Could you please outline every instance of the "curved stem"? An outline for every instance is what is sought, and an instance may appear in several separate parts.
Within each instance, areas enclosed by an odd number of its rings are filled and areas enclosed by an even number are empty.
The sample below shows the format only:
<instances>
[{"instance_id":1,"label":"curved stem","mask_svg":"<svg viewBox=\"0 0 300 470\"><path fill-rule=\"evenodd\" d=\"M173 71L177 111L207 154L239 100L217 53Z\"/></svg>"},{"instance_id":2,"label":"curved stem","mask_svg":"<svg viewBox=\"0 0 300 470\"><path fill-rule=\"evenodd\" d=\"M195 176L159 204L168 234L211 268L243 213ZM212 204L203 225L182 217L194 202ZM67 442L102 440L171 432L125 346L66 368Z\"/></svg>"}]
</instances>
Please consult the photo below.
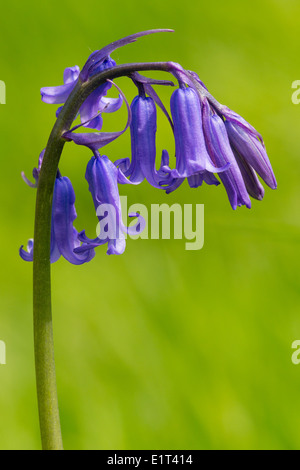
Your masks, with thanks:
<instances>
[{"instance_id":1,"label":"curved stem","mask_svg":"<svg viewBox=\"0 0 300 470\"><path fill-rule=\"evenodd\" d=\"M34 347L37 391L42 449L47 450L59 450L63 449L58 405L55 366L53 336L51 302L51 285L50 252L52 201L55 180L61 155L65 142L63 134L69 130L82 104L92 91L108 79L112 79L122 76L128 76L133 72L154 70L169 71L170 67L168 62L157 62L159 63L127 64L117 66L100 73L83 83L79 80L72 91L59 115L50 135L44 155L37 188L35 219L34 241L33 278Z\"/></svg>"}]
</instances>

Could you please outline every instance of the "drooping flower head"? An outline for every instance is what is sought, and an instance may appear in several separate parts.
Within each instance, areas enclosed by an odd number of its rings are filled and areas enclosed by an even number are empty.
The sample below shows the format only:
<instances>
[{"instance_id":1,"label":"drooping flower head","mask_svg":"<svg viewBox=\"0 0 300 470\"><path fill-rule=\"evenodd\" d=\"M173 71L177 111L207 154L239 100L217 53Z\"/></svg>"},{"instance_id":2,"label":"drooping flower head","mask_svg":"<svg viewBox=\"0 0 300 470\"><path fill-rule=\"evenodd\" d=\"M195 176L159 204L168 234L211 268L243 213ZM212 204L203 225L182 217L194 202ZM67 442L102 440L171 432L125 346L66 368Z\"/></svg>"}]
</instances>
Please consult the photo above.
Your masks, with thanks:
<instances>
[{"instance_id":1,"label":"drooping flower head","mask_svg":"<svg viewBox=\"0 0 300 470\"><path fill-rule=\"evenodd\" d=\"M93 259L95 247L107 244L107 254L119 254L124 253L126 234L135 235L144 229L145 221L138 213L128 215L138 219L129 228L123 223L119 191L119 184L139 184L145 180L155 188L162 189L169 193L175 190L187 179L189 186L195 189L205 183L209 185L219 185L221 179L233 209L242 206L251 207L251 198L261 200L265 193L259 177L272 189L278 187L262 136L247 121L214 98L195 72L185 70L178 64L171 62L164 63L164 70L170 72L177 80L178 86L172 94L170 102L170 115L154 88L155 84L175 86L173 82L165 80L155 80L130 71L126 74L138 89L138 93L132 101L130 106L123 92L110 78L117 66L110 54L118 48L134 42L139 37L154 33L173 30L150 30L128 36L92 53L81 70L78 66L65 68L63 77L64 85L41 88L41 95L44 102L54 104L63 104L72 97L76 86L76 94L81 86L89 86L93 90L80 107L79 112L81 122L62 134L62 138L88 148L94 153L87 166L86 178L99 222L99 234L93 239L88 238L83 230L79 234L72 224L76 218L74 190L69 179L58 172L55 180L52 209L50 260L54 263L61 255L73 264L82 264ZM160 166L156 162L157 107L165 114L172 129L175 143L175 168L171 168L167 149L162 150ZM131 157L121 155L114 163L104 155L100 155L99 150L124 134L129 127L131 138ZM115 132L102 132L103 114L119 110L124 101L128 112L127 122L123 130ZM23 172L22 177L29 186L37 187L44 156L44 150L40 155L38 167L32 171L34 182L29 181ZM21 246L20 253L23 260L33 261L34 242L30 238L26 252ZM106 96L113 84L119 92L118 98L110 98ZM93 132L77 132L80 127L91 128ZM59 120L61 110L61 106L56 113ZM114 77L120 76L119 69Z\"/></svg>"}]
</instances>

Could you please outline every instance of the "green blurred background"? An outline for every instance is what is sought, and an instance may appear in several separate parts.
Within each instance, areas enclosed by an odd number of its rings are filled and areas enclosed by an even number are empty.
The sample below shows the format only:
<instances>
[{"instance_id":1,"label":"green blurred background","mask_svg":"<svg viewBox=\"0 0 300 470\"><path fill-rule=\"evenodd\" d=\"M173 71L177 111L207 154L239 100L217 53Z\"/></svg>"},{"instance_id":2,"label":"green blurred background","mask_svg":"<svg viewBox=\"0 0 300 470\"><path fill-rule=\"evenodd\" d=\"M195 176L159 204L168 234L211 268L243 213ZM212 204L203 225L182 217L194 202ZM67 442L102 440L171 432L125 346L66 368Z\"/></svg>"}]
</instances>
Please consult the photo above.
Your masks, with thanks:
<instances>
[{"instance_id":1,"label":"green blurred background","mask_svg":"<svg viewBox=\"0 0 300 470\"><path fill-rule=\"evenodd\" d=\"M22 169L29 177L40 152L45 146L55 118L55 106L41 103L39 89L43 86L60 85L65 66L82 65L92 51L118 38L146 29L173 28L176 34L150 36L115 52L112 57L119 62L173 60L198 73L213 95L253 124L263 135L278 182L278 191L267 190L263 202L254 201L251 211L244 207L232 212L223 187L203 187L193 191L185 184L169 197L144 183L137 187L121 187L121 193L128 196L128 203L185 203L205 205L205 245L201 251L185 251L185 240L129 240L123 256L107 256L101 246L92 262L78 268L61 259L52 268L54 329L58 390L65 449L298 449L300 444L300 367L291 363L292 341L300 339L299 240L300 107L291 103L292 82L300 78L299 51L299 26L300 4L295 0L233 0L210 2L192 0L186 6L179 0L142 2L136 1L106 3L90 0L86 5L78 0L30 1L1 4L0 53L0 79L5 81L7 89L6 105L0 105L1 193L1 254L0 337L6 344L7 363L0 366L0 449L40 449L35 386L32 320L32 265L19 259L17 248L33 235L35 192L23 183L20 176ZM96 220L84 173L90 153L69 143L65 148L60 168L72 181L76 192L77 228L94 237ZM130 141L128 133L104 150L112 160L130 155ZM159 112L158 155L165 146L172 153L174 147L167 122ZM107 116L104 128L118 130L124 125L126 114L124 108L115 116ZM136 92L130 82L122 78L118 82L131 99ZM168 106L170 90L163 89L160 93Z\"/></svg>"}]
</instances>

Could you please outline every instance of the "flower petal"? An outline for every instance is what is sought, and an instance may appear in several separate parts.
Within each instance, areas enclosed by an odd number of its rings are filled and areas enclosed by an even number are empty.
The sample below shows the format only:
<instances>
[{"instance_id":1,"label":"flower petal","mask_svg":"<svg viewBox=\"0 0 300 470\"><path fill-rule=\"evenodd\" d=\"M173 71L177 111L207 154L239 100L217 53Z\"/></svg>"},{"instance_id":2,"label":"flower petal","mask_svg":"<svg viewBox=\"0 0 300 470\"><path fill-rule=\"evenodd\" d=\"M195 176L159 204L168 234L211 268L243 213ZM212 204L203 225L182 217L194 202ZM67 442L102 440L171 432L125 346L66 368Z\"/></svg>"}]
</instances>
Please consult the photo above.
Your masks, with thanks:
<instances>
[{"instance_id":1,"label":"flower petal","mask_svg":"<svg viewBox=\"0 0 300 470\"><path fill-rule=\"evenodd\" d=\"M29 239L27 245L27 251L24 250L22 245L19 250L19 253L21 257L24 261L28 261L32 262L33 260L33 239Z\"/></svg>"},{"instance_id":2,"label":"flower petal","mask_svg":"<svg viewBox=\"0 0 300 470\"><path fill-rule=\"evenodd\" d=\"M131 151L132 157L130 166L124 170L125 176L130 177L130 181L139 184L145 179L154 187L161 189L161 185L164 180L166 184L170 181L169 174L171 170L169 169L165 171L161 168L165 166L165 155L163 152L161 167L157 172L155 164L156 156L156 140L157 118L155 101L150 97L137 95L134 99L131 105L132 119L130 127L131 137ZM124 168L124 161L121 162Z\"/></svg>"},{"instance_id":3,"label":"flower petal","mask_svg":"<svg viewBox=\"0 0 300 470\"><path fill-rule=\"evenodd\" d=\"M174 191L184 182L185 178L176 178L165 188L164 189L166 190L166 194L168 194Z\"/></svg>"},{"instance_id":4,"label":"flower petal","mask_svg":"<svg viewBox=\"0 0 300 470\"><path fill-rule=\"evenodd\" d=\"M78 78L80 73L80 69L79 66L75 66L71 67L67 67L64 71L63 79L65 85L75 82Z\"/></svg>"},{"instance_id":5,"label":"flower petal","mask_svg":"<svg viewBox=\"0 0 300 470\"><path fill-rule=\"evenodd\" d=\"M43 102L51 104L61 104L65 103L69 95L73 89L75 85L76 82L72 82L74 83L69 83L65 85L62 85L54 87L45 87L41 88L40 93L41 91L41 98Z\"/></svg>"},{"instance_id":6,"label":"flower petal","mask_svg":"<svg viewBox=\"0 0 300 470\"><path fill-rule=\"evenodd\" d=\"M171 118L169 114L161 100L156 92L151 85L147 84L145 84L144 87L147 94L153 99L156 104L163 112L167 118L169 122L172 129L173 131L174 127L174 126Z\"/></svg>"},{"instance_id":7,"label":"flower petal","mask_svg":"<svg viewBox=\"0 0 300 470\"><path fill-rule=\"evenodd\" d=\"M114 164L116 167L121 169L124 174L127 172L130 167L130 160L127 156L126 158L122 158L115 161Z\"/></svg>"},{"instance_id":8,"label":"flower petal","mask_svg":"<svg viewBox=\"0 0 300 470\"><path fill-rule=\"evenodd\" d=\"M121 94L120 94L118 98L112 98L102 97L100 101L100 109L99 107L100 112L111 113L115 112L120 109L123 103L123 98Z\"/></svg>"},{"instance_id":9,"label":"flower petal","mask_svg":"<svg viewBox=\"0 0 300 470\"><path fill-rule=\"evenodd\" d=\"M76 133L73 131L80 127L80 125L73 128L69 131L64 134L63 137L68 140L73 140L76 144L81 145L87 146L94 152L113 141L123 134L127 129L131 122L131 112L129 104L124 94L120 88L113 82L109 81L111 83L116 87L121 94L125 102L127 107L128 115L127 122L125 127L122 131L116 132L106 133L102 132L96 133Z\"/></svg>"},{"instance_id":10,"label":"flower petal","mask_svg":"<svg viewBox=\"0 0 300 470\"><path fill-rule=\"evenodd\" d=\"M203 103L203 123L205 139L207 148L210 155L215 164L220 165L224 164L226 161L230 163L230 167L225 171L219 174L219 176L226 190L231 205L234 210L239 206L244 205L249 208L251 207L251 202L240 170L230 145L224 122L218 115L212 113L208 100L204 98Z\"/></svg>"},{"instance_id":11,"label":"flower petal","mask_svg":"<svg viewBox=\"0 0 300 470\"><path fill-rule=\"evenodd\" d=\"M107 94L107 91L112 87L111 83L106 82L98 87L97 89L92 92L84 102L80 108L80 112L81 122L83 126L90 128L94 128L101 131L102 125L102 120L101 116L97 116L97 114L100 110L101 103L101 99Z\"/></svg>"},{"instance_id":12,"label":"flower petal","mask_svg":"<svg viewBox=\"0 0 300 470\"><path fill-rule=\"evenodd\" d=\"M247 191L251 197L258 200L262 200L264 196L264 188L260 182L254 170L242 156L238 152L234 150L234 154L244 180Z\"/></svg>"},{"instance_id":13,"label":"flower petal","mask_svg":"<svg viewBox=\"0 0 300 470\"><path fill-rule=\"evenodd\" d=\"M38 182L38 176L36 171L35 171L36 169L33 170L33 174L35 181L33 184L29 179L28 179L23 171L21 172L21 176L24 181L28 186L33 188L37 188Z\"/></svg>"},{"instance_id":14,"label":"flower petal","mask_svg":"<svg viewBox=\"0 0 300 470\"><path fill-rule=\"evenodd\" d=\"M268 157L264 146L260 140L256 136L240 127L234 123L227 121L225 123L231 145L253 168L271 189L276 189L277 183Z\"/></svg>"},{"instance_id":15,"label":"flower petal","mask_svg":"<svg viewBox=\"0 0 300 470\"><path fill-rule=\"evenodd\" d=\"M116 255L120 255L124 253L126 246L125 236L120 236L119 238L111 240L108 241L108 248L106 253L109 255L115 254Z\"/></svg>"},{"instance_id":16,"label":"flower petal","mask_svg":"<svg viewBox=\"0 0 300 470\"><path fill-rule=\"evenodd\" d=\"M222 110L221 108L222 113L226 120L234 124L239 127L246 132L247 132L253 136L256 136L261 142L264 147L264 142L262 137L260 133L249 123L242 117L238 114L230 109L226 106L222 105Z\"/></svg>"},{"instance_id":17,"label":"flower petal","mask_svg":"<svg viewBox=\"0 0 300 470\"><path fill-rule=\"evenodd\" d=\"M43 149L39 156L38 164L38 168L33 168L32 175L35 181L33 184L27 177L26 177L24 172L21 172L21 175L23 179L27 185L33 188L37 188L38 182L39 174L41 167L45 151L45 149Z\"/></svg>"},{"instance_id":18,"label":"flower petal","mask_svg":"<svg viewBox=\"0 0 300 470\"><path fill-rule=\"evenodd\" d=\"M197 173L187 178L188 180L189 186L192 188L196 188L202 185L203 181L207 183L205 184L212 185L219 185L220 183L214 175L215 174L206 171L201 173Z\"/></svg>"}]
</instances>

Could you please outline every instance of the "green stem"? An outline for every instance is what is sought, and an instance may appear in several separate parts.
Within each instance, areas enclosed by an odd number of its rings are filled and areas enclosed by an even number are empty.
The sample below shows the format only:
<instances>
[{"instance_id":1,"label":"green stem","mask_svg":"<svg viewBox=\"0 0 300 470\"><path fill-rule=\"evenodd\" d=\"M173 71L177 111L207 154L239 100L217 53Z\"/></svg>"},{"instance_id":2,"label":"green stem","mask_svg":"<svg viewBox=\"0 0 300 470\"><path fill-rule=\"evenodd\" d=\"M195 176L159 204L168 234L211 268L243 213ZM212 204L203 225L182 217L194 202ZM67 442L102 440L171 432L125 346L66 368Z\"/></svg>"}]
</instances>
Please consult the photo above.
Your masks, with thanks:
<instances>
[{"instance_id":1,"label":"green stem","mask_svg":"<svg viewBox=\"0 0 300 470\"><path fill-rule=\"evenodd\" d=\"M51 284L50 251L52 200L55 180L61 155L65 142L63 134L69 130L82 104L92 91L107 80L129 75L133 72L154 70L169 71L169 64L165 62L158 63L130 64L120 65L93 76L89 81L82 84L79 80L67 100L51 132L44 155L38 183L36 203L34 240L33 279L34 346L37 393L42 446L44 450L63 450L58 404L55 367L52 320L51 301Z\"/></svg>"}]
</instances>

